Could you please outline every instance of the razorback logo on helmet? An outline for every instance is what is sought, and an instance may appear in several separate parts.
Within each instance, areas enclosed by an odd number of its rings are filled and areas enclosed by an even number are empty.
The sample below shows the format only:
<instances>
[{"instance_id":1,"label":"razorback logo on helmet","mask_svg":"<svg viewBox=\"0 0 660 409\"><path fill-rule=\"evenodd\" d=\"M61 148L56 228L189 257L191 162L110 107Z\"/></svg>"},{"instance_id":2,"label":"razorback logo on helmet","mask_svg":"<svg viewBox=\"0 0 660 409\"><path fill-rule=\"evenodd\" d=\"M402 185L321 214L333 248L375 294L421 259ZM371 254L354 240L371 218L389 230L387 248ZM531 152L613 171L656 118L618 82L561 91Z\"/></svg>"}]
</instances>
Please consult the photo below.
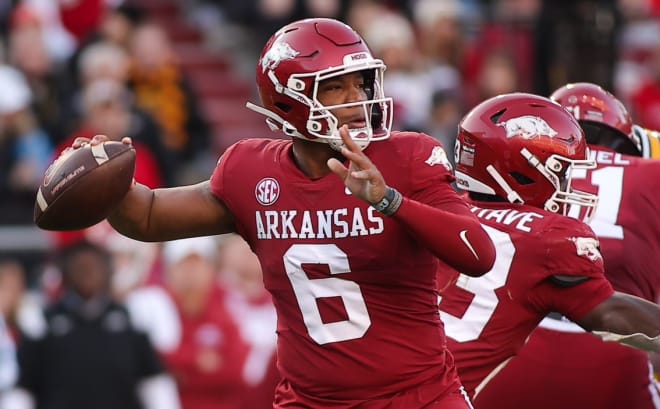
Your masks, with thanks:
<instances>
[{"instance_id":1,"label":"razorback logo on helmet","mask_svg":"<svg viewBox=\"0 0 660 409\"><path fill-rule=\"evenodd\" d=\"M264 72L268 69L273 69L277 67L281 61L285 60L289 60L295 58L300 52L291 47L288 43L284 42L276 42L263 56L260 63L262 68L262 72Z\"/></svg>"},{"instance_id":2,"label":"razorback logo on helmet","mask_svg":"<svg viewBox=\"0 0 660 409\"><path fill-rule=\"evenodd\" d=\"M542 136L555 137L558 133L543 119L536 116L527 115L510 119L504 122L498 123L495 125L504 127L506 130L506 137L509 138L519 136L525 139L530 139Z\"/></svg>"},{"instance_id":3,"label":"razorback logo on helmet","mask_svg":"<svg viewBox=\"0 0 660 409\"><path fill-rule=\"evenodd\" d=\"M599 242L597 239L585 237L572 237L568 239L575 244L577 251L578 256L586 256L590 260L594 262L602 258L602 256L599 250Z\"/></svg>"},{"instance_id":4,"label":"razorback logo on helmet","mask_svg":"<svg viewBox=\"0 0 660 409\"><path fill-rule=\"evenodd\" d=\"M280 192L280 188L279 184L276 179L270 178L264 178L258 182L255 188L255 196L258 202L263 205L266 206L272 205L279 197Z\"/></svg>"},{"instance_id":5,"label":"razorback logo on helmet","mask_svg":"<svg viewBox=\"0 0 660 409\"><path fill-rule=\"evenodd\" d=\"M432 149L431 155L425 162L427 165L432 166L439 164L442 164L448 171L452 171L452 166L448 159L445 151L441 147L437 146Z\"/></svg>"}]
</instances>

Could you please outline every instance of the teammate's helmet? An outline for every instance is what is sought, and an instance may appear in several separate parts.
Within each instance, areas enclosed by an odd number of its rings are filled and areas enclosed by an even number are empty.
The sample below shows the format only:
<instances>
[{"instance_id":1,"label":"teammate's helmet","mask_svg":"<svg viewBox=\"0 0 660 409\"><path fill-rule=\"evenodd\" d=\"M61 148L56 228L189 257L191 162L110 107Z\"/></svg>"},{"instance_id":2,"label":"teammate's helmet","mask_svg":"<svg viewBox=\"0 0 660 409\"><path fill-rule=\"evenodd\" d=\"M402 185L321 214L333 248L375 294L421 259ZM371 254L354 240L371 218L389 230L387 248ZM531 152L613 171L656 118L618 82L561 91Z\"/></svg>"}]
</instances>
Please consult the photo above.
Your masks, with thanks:
<instances>
[{"instance_id":1,"label":"teammate's helmet","mask_svg":"<svg viewBox=\"0 0 660 409\"><path fill-rule=\"evenodd\" d=\"M364 40L349 26L333 19L313 18L298 21L281 28L267 42L258 61L256 79L263 108L248 103L248 107L268 117L266 121L273 130L281 130L287 135L319 142L326 142L337 148L342 145L338 130L338 122L331 109L359 106L365 111L366 128L348 130L351 136L363 149L371 141L389 138L392 120L392 100L383 95L383 74L386 67L382 61L374 58ZM353 72L363 72L368 100L324 107L317 99L319 81Z\"/></svg>"},{"instance_id":2,"label":"teammate's helmet","mask_svg":"<svg viewBox=\"0 0 660 409\"><path fill-rule=\"evenodd\" d=\"M561 106L547 98L525 93L513 93L498 96L484 101L469 112L461 121L455 147L456 178L458 186L467 191L500 197L514 203L524 203L558 213L568 215L569 205L576 205L586 209L585 218L591 217L597 203L597 196L571 189L572 173L576 168L589 169L595 167L595 161L588 159L588 150L583 132L576 120Z\"/></svg>"},{"instance_id":3,"label":"teammate's helmet","mask_svg":"<svg viewBox=\"0 0 660 409\"><path fill-rule=\"evenodd\" d=\"M632 119L624 105L613 95L598 85L592 83L580 82L565 85L553 92L550 98L563 106L574 115L584 130L588 143L599 144L627 154L639 155L642 149L640 139L633 131L633 124Z\"/></svg>"}]
</instances>

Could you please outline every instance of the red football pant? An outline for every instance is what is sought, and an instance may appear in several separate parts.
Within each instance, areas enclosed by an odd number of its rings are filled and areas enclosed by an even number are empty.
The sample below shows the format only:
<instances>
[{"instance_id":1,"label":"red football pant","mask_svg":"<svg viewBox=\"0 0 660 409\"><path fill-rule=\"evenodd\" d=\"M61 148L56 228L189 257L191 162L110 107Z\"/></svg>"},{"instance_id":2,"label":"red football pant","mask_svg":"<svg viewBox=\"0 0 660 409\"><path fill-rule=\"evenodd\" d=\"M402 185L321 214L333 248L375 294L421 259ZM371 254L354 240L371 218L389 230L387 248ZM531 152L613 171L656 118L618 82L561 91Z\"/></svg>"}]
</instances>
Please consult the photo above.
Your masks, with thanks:
<instances>
[{"instance_id":1,"label":"red football pant","mask_svg":"<svg viewBox=\"0 0 660 409\"><path fill-rule=\"evenodd\" d=\"M423 385L386 398L367 400L343 400L339 401L316 398L301 394L293 389L287 381L283 379L278 386L275 395L274 409L474 409L470 403L468 396L460 385L453 385L451 391L447 391L447 385L442 383L427 383Z\"/></svg>"},{"instance_id":2,"label":"red football pant","mask_svg":"<svg viewBox=\"0 0 660 409\"><path fill-rule=\"evenodd\" d=\"M545 409L583 409L587 408L610 409L660 409L660 390L653 378L647 354L629 347L610 342L603 342L592 334L561 332L544 328L537 328L517 357L513 358L500 373L495 376L473 400L476 409L524 408Z\"/></svg>"}]
</instances>

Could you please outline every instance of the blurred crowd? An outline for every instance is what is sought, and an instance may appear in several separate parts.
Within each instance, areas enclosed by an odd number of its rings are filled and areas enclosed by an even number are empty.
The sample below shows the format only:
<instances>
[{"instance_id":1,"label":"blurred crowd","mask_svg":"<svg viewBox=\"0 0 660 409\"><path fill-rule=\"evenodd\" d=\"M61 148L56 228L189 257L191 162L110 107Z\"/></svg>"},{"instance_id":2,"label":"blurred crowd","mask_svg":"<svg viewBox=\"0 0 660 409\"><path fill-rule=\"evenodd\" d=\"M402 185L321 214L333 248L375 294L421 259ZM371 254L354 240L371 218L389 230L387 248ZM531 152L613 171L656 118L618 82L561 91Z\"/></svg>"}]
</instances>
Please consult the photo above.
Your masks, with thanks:
<instances>
[{"instance_id":1,"label":"blurred crowd","mask_svg":"<svg viewBox=\"0 0 660 409\"><path fill-rule=\"evenodd\" d=\"M395 101L395 128L426 132L452 150L458 122L471 107L489 97L518 90L545 95L567 82L588 81L604 86L625 103L637 124L654 130L660 128L660 0L89 0L0 0L0 231L13 226L32 226L33 197L47 167L76 137L104 134L115 140L130 136L137 151L136 180L153 188L198 182L209 177L224 144L211 128L215 120L201 107L192 72L183 69L175 40L160 19L162 8L176 11L175 18L199 33L198 41L229 60L236 78L253 78L258 53L266 39L284 23L308 16L338 17L359 31L377 56L386 62L385 91ZM275 364L275 311L262 283L259 263L243 240L234 235L161 243L141 243L125 238L103 223L86 230L48 235L46 249L16 251L11 234L0 234L0 386L0 409L42 408L271 408L272 392L278 379ZM239 97L228 110L241 109L246 101ZM11 365L13 354L19 355L20 367Z\"/></svg>"},{"instance_id":2,"label":"blurred crowd","mask_svg":"<svg viewBox=\"0 0 660 409\"><path fill-rule=\"evenodd\" d=\"M0 311L5 318L8 333L14 342L19 365L6 375L5 390L0 395L0 408L7 409L50 408L150 408L157 409L270 408L277 375L275 364L275 312L269 296L263 287L259 262L244 241L236 235L179 240L162 244L137 242L112 231L108 224L100 224L87 238L70 243L57 251L39 289L30 288L21 264L7 257L0 261Z\"/></svg>"}]
</instances>

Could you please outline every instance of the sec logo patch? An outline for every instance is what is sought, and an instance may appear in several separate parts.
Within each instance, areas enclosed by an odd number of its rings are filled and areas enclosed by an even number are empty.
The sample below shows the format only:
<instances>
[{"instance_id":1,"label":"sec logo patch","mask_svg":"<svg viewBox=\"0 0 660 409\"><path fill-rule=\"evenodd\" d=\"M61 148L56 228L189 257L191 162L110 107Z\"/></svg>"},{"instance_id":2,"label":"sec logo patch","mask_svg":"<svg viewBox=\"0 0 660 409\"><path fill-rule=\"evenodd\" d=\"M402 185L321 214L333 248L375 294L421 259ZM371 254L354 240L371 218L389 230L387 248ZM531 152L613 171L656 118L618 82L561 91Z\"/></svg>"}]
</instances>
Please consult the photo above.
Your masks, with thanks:
<instances>
[{"instance_id":1,"label":"sec logo patch","mask_svg":"<svg viewBox=\"0 0 660 409\"><path fill-rule=\"evenodd\" d=\"M258 202L263 205L266 206L272 205L278 199L280 192L280 188L279 184L275 179L271 178L264 178L256 185L255 192L255 196Z\"/></svg>"}]
</instances>

